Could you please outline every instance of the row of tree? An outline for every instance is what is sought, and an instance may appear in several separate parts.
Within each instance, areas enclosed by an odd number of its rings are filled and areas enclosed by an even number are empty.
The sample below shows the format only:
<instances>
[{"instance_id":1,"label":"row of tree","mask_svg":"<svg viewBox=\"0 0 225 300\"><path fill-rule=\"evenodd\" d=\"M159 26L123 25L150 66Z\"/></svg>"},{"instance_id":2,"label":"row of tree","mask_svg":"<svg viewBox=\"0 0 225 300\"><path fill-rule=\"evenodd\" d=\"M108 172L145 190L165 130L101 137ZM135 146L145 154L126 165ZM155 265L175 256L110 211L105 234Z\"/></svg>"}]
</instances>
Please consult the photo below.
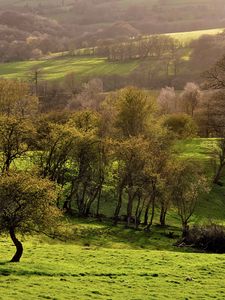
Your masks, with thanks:
<instances>
[{"instance_id":1,"label":"row of tree","mask_svg":"<svg viewBox=\"0 0 225 300\"><path fill-rule=\"evenodd\" d=\"M148 58L153 59L161 59L166 56L169 60L175 60L179 53L183 49L183 45L177 40L169 36L163 35L155 35L147 37L143 38L143 37L131 39L123 42L112 43L107 46L107 41L96 47L93 55L103 56L108 58L111 61L126 61L134 59L144 59Z\"/></svg>"},{"instance_id":2,"label":"row of tree","mask_svg":"<svg viewBox=\"0 0 225 300\"><path fill-rule=\"evenodd\" d=\"M172 146L176 136L166 121L160 118L154 103L148 93L134 88L127 88L108 98L101 106L99 111L89 110L84 110L73 113L41 115L37 118L38 104L37 98L29 94L29 86L23 82L2 80L0 84L0 122L1 172L6 177L17 169L36 169L35 173L41 178L45 178L58 184L61 191L58 196L57 203L59 208L71 214L76 214L83 218L92 215L101 216L101 208L105 201L112 201L114 208L109 214L114 220L115 225L122 217L125 205L127 227L134 223L137 229L143 220L147 230L151 228L155 214L156 206L160 209L160 225L165 225L167 211L172 204L178 208L178 213L182 220L183 232L187 230L188 222L194 210L199 194L205 190L205 179L198 166L180 160L172 151Z\"/></svg>"},{"instance_id":3,"label":"row of tree","mask_svg":"<svg viewBox=\"0 0 225 300\"><path fill-rule=\"evenodd\" d=\"M16 232L27 233L34 231L40 231L51 235L55 234L55 227L63 213L84 217L94 216L100 218L111 217L115 225L124 221L128 227L150 230L159 211L159 224L166 226L166 217L169 210L176 210L181 222L184 237L189 233L189 223L201 195L208 192L210 187L210 179L205 177L203 167L197 163L182 158L173 148L177 140L197 135L197 126L194 119L201 109L200 103L209 92L203 91L193 83L188 83L180 96L171 88L166 88L161 91L157 102L152 98L149 92L132 87L126 88L111 94L104 99L93 100L97 93L102 93L102 82L98 80L90 81L77 96L72 74L67 83L74 101L62 112L41 113L42 108L37 97L39 88L24 82L9 80L0 80L0 195L0 231L8 231L18 250L12 261L19 261L23 250L21 242L16 237ZM224 136L217 134L220 138L215 153L216 171L213 183L219 183L225 166ZM223 95L223 87L215 92ZM221 65L215 67L222 72ZM212 114L208 108L209 118ZM208 84L213 83L210 78ZM47 221L51 219L51 224Z\"/></svg>"}]
</instances>

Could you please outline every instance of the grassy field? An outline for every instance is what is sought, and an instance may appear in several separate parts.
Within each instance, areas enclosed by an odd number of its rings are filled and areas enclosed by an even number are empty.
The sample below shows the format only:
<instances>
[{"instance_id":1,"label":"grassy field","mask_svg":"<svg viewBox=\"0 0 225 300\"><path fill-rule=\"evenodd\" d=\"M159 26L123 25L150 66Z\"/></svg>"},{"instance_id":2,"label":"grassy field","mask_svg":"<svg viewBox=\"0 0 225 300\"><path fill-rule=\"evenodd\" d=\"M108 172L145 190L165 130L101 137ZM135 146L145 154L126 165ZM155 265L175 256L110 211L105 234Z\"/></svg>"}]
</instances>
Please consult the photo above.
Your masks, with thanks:
<instances>
[{"instance_id":1,"label":"grassy field","mask_svg":"<svg viewBox=\"0 0 225 300\"><path fill-rule=\"evenodd\" d=\"M87 57L75 57L63 56L59 54L53 54L46 58L35 60L16 62L5 63L0 64L0 78L15 79L20 79L27 80L32 69L34 68L38 68L42 70L42 78L48 80L62 80L67 73L74 72L77 76L78 79L108 75L119 75L124 76L129 74L139 66L140 62L139 60L132 60L134 61L120 63L110 62L105 58ZM214 29L210 30L206 30L187 32L175 33L167 34L181 41L182 43L187 44L205 34L213 35L222 32L224 29Z\"/></svg>"},{"instance_id":2,"label":"grassy field","mask_svg":"<svg viewBox=\"0 0 225 300\"><path fill-rule=\"evenodd\" d=\"M25 253L22 261L19 265L5 263L5 259L0 259L0 299L4 300L23 299L50 299L54 300L71 299L122 300L126 299L133 300L151 299L156 300L166 299L177 300L184 300L225 299L225 288L223 282L225 274L225 257L220 255L148 250L110 249L96 248L57 243L51 244L42 241L34 240L30 242L25 242ZM0 245L1 257L10 258L14 249L9 241L3 239Z\"/></svg>"},{"instance_id":3,"label":"grassy field","mask_svg":"<svg viewBox=\"0 0 225 300\"><path fill-rule=\"evenodd\" d=\"M216 139L210 138L194 138L196 139L187 140L183 141L183 140L178 141L175 146L175 151L181 154L181 157L185 159L193 159L198 161L202 161L205 163L210 162L212 155L212 153L216 143Z\"/></svg>"},{"instance_id":4,"label":"grassy field","mask_svg":"<svg viewBox=\"0 0 225 300\"><path fill-rule=\"evenodd\" d=\"M58 80L63 79L66 74L70 72L74 72L78 78L85 77L111 75L117 74L120 75L126 75L133 71L138 65L138 61L134 61L126 63L112 63L108 62L106 58L94 58L86 57L82 58L60 57L62 58L44 60L32 61L16 62L10 63L0 64L0 77L11 79L19 78L22 79L27 79L32 68L40 68L42 71L42 77L49 80Z\"/></svg>"},{"instance_id":5,"label":"grassy field","mask_svg":"<svg viewBox=\"0 0 225 300\"><path fill-rule=\"evenodd\" d=\"M0 299L5 300L24 299L51 299L57 300L66 299L127 300L161 300L166 299L177 300L216 299L220 300L225 298L225 288L223 282L225 274L225 256L219 255L200 253L190 248L179 248L174 245L180 234L179 221L173 209L169 214L167 221L170 226L162 229L157 226L158 218L156 218L154 227L152 232L136 231L129 229L125 229L123 225L112 227L110 222L97 223L93 220L68 220L67 224L69 231L69 241L65 243L55 240L50 240L41 236L24 239L24 255L20 264L8 263L15 250L12 244L7 237L1 236L0 243ZM200 201L192 222L203 222L212 220L220 223L224 222L225 216L224 187L214 187L210 193ZM193 139L195 140L180 141L176 146L177 155L186 158L195 159L210 168L211 154L215 144L215 139ZM174 232L174 239L169 238L167 234L172 231Z\"/></svg>"},{"instance_id":6,"label":"grassy field","mask_svg":"<svg viewBox=\"0 0 225 300\"><path fill-rule=\"evenodd\" d=\"M220 28L216 29L200 30L197 31L183 32L172 33L166 34L176 39L185 44L187 44L194 40L196 40L200 38L201 36L206 35L215 35L223 32L224 30L224 28Z\"/></svg>"}]
</instances>

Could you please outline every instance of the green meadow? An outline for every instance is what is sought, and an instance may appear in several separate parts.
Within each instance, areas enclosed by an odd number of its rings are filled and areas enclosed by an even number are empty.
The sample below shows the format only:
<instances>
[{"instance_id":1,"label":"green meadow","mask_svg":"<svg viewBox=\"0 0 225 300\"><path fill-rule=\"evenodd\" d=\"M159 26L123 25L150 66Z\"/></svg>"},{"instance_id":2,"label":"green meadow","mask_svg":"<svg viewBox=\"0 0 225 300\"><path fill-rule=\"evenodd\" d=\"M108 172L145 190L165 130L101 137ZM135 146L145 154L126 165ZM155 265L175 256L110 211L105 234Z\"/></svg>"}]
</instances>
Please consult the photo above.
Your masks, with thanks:
<instances>
[{"instance_id":1,"label":"green meadow","mask_svg":"<svg viewBox=\"0 0 225 300\"><path fill-rule=\"evenodd\" d=\"M212 154L216 144L217 139L211 138L196 138L192 139L182 140L176 142L175 149L174 149L182 158L187 159L191 159L204 162L205 164L210 163L211 157L212 159Z\"/></svg>"},{"instance_id":2,"label":"green meadow","mask_svg":"<svg viewBox=\"0 0 225 300\"><path fill-rule=\"evenodd\" d=\"M82 57L84 58L70 57L59 57L57 58L43 60L16 62L0 64L0 76L9 79L25 79L29 78L29 74L32 68L40 68L42 72L42 77L48 80L58 80L63 79L66 74L70 72L74 72L78 78L85 77L111 75L117 74L120 75L126 75L133 71L138 65L138 61L134 61L126 63L113 63L106 61L108 60L104 58Z\"/></svg>"},{"instance_id":3,"label":"green meadow","mask_svg":"<svg viewBox=\"0 0 225 300\"><path fill-rule=\"evenodd\" d=\"M172 33L166 34L176 39L185 44L187 44L194 40L196 40L200 38L201 36L206 35L215 35L223 32L224 30L224 28L219 28L215 29L199 30L198 31L182 32Z\"/></svg>"},{"instance_id":4,"label":"green meadow","mask_svg":"<svg viewBox=\"0 0 225 300\"><path fill-rule=\"evenodd\" d=\"M133 300L149 299L159 300L163 299L184 300L225 299L225 288L223 282L225 274L225 257L218 255L149 250L117 249L107 249L56 243L52 244L42 241L34 240L25 244L25 253L22 262L16 265L5 263L1 258L0 265L0 299L4 300L21 299L52 299L57 300L70 299L89 300L87 299L122 300L126 299ZM9 258L13 250L8 240L3 240L0 247L2 256Z\"/></svg>"},{"instance_id":5,"label":"green meadow","mask_svg":"<svg viewBox=\"0 0 225 300\"><path fill-rule=\"evenodd\" d=\"M66 53L50 54L48 57L37 60L22 61L18 62L2 63L0 65L0 78L15 79L20 79L27 80L29 77L32 69L41 69L42 73L42 78L48 80L62 80L67 73L74 72L78 79L86 78L109 75L118 75L125 76L131 74L140 64L140 60L134 60L127 62L109 62L106 58L86 57L71 57ZM187 44L205 34L214 35L222 32L224 29L211 29L209 30L204 30L188 32L172 33L168 34L168 35L177 39L182 43Z\"/></svg>"}]
</instances>

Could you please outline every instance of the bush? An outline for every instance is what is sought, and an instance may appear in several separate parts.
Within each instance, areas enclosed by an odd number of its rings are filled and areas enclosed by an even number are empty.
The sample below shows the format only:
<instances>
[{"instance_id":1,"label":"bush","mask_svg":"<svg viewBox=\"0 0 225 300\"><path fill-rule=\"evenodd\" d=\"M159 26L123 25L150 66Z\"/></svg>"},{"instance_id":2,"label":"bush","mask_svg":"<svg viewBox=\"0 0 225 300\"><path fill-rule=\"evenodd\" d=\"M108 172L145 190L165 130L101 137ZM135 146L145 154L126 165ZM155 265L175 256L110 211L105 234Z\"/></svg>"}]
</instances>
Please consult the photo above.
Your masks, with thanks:
<instances>
[{"instance_id":1,"label":"bush","mask_svg":"<svg viewBox=\"0 0 225 300\"><path fill-rule=\"evenodd\" d=\"M225 227L223 226L218 225L214 224L198 227L196 226L191 229L190 230L188 235L183 242L187 245L191 245L192 247L203 250L207 252L220 253L225 253Z\"/></svg>"},{"instance_id":2,"label":"bush","mask_svg":"<svg viewBox=\"0 0 225 300\"><path fill-rule=\"evenodd\" d=\"M166 116L165 121L164 119L163 125L176 135L176 137L183 139L184 138L191 138L196 136L198 131L197 125L191 116L184 114L178 114L174 115L170 115Z\"/></svg>"}]
</instances>

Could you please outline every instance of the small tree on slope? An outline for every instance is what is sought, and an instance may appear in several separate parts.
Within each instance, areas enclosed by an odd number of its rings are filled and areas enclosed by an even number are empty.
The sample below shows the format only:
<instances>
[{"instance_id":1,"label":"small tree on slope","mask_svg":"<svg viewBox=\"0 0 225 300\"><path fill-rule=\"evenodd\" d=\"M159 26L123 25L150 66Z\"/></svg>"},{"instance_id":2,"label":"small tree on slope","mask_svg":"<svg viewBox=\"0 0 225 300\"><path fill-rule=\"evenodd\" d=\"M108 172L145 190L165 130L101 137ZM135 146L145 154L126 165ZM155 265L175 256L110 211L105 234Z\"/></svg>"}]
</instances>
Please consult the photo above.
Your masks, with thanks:
<instances>
[{"instance_id":1,"label":"small tree on slope","mask_svg":"<svg viewBox=\"0 0 225 300\"><path fill-rule=\"evenodd\" d=\"M176 165L174 167L173 171L171 184L169 188L171 193L172 200L177 208L178 215L180 218L182 225L183 238L188 236L189 230L189 222L195 211L197 203L201 196L205 193L209 192L209 186L206 178L203 174L200 166L191 162L187 161L186 162L182 161L176 161Z\"/></svg>"},{"instance_id":2,"label":"small tree on slope","mask_svg":"<svg viewBox=\"0 0 225 300\"><path fill-rule=\"evenodd\" d=\"M60 216L60 212L56 207L55 203L56 203L57 194L54 185L47 180L36 177L24 172L18 173L5 173L0 176L0 232L5 232L9 234L16 248L16 252L11 261L12 262L19 262L23 252L23 246L16 236L17 233L24 234L28 234L34 232L40 232L44 233L50 230L52 231Z\"/></svg>"}]
</instances>

